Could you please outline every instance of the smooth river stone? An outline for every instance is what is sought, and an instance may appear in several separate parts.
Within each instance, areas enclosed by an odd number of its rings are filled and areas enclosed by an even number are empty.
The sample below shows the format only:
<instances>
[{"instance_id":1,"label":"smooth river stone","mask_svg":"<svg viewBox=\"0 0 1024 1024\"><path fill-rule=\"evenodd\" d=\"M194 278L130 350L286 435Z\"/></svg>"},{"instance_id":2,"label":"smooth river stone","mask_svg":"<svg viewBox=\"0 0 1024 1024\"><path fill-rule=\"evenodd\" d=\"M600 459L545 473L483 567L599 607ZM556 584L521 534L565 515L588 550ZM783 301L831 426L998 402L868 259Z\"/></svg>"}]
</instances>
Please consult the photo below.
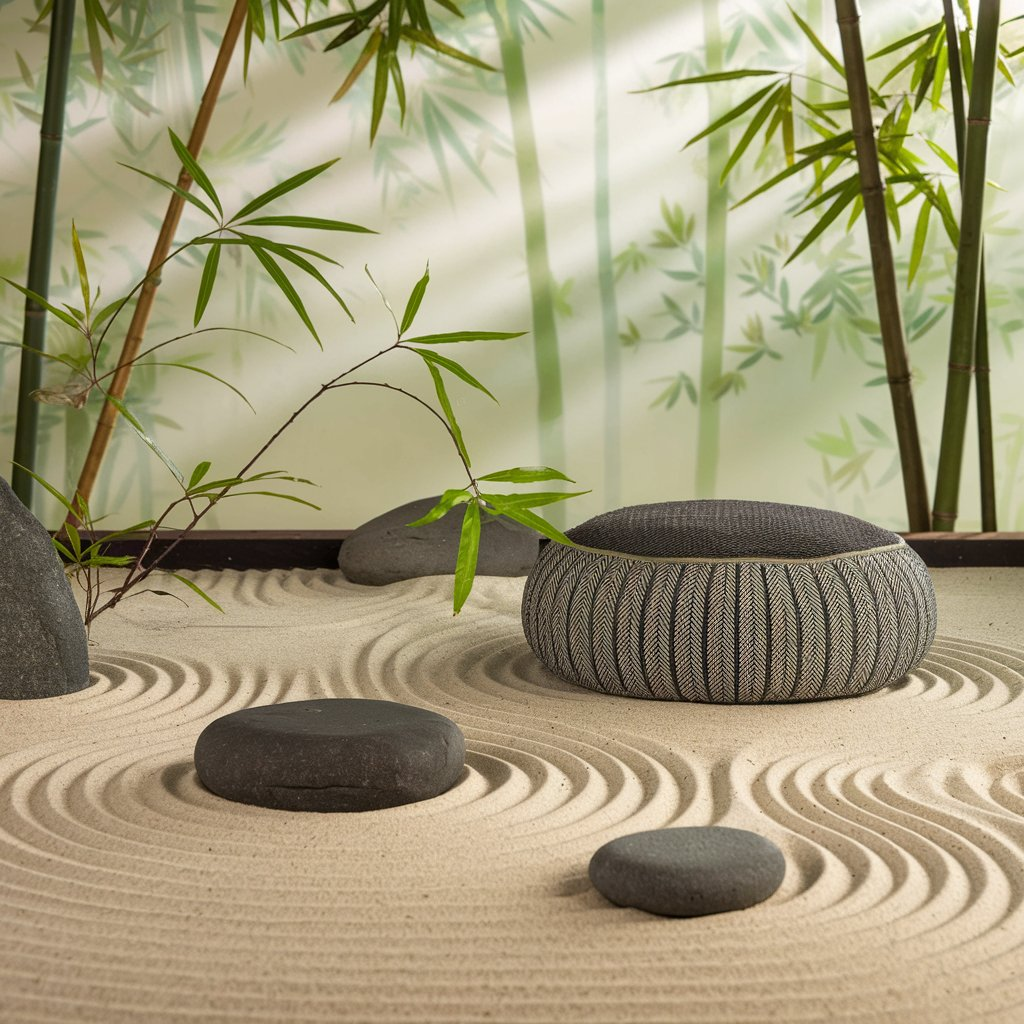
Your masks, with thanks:
<instances>
[{"instance_id":1,"label":"smooth river stone","mask_svg":"<svg viewBox=\"0 0 1024 1024\"><path fill-rule=\"evenodd\" d=\"M213 793L234 801L277 809L322 812L375 810L437 797L455 785L463 771L465 751L464 737L456 724L440 714L395 702L358 699L317 699L251 707L218 718L204 729L196 743L194 759L199 779Z\"/></svg>"},{"instance_id":2,"label":"smooth river stone","mask_svg":"<svg viewBox=\"0 0 1024 1024\"><path fill-rule=\"evenodd\" d=\"M750 831L724 827L684 827L640 832L617 838L599 848L590 861L589 876L594 887L611 902L665 916L692 917L745 909L770 897L782 883L785 873L785 858L777 845Z\"/></svg>"},{"instance_id":3,"label":"smooth river stone","mask_svg":"<svg viewBox=\"0 0 1024 1024\"><path fill-rule=\"evenodd\" d=\"M416 521L437 504L439 497L427 497L392 509L358 527L341 545L338 562L343 573L350 582L367 585L383 585L403 580L427 576L454 574L464 509L459 505L442 518L424 526L410 528L407 524ZM479 555L476 573L483 576L526 576L534 565L539 551L539 535L528 528L507 520L484 515L482 519Z\"/></svg>"},{"instance_id":4,"label":"smooth river stone","mask_svg":"<svg viewBox=\"0 0 1024 1024\"><path fill-rule=\"evenodd\" d=\"M59 696L81 690L90 684L88 645L83 621L63 568L46 529L19 500L6 481L0 477L0 699L26 699Z\"/></svg>"}]
</instances>

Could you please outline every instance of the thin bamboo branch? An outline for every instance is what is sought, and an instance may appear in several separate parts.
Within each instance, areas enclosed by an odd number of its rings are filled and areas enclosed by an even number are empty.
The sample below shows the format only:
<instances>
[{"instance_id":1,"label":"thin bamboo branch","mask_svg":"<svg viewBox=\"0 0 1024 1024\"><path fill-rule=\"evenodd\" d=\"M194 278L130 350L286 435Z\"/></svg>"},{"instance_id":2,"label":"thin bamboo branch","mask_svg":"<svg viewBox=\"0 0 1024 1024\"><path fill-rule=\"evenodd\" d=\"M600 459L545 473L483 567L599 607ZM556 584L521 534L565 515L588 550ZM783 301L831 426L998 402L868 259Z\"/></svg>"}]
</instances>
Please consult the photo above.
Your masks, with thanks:
<instances>
[{"instance_id":1,"label":"thin bamboo branch","mask_svg":"<svg viewBox=\"0 0 1024 1024\"><path fill-rule=\"evenodd\" d=\"M974 356L974 364L979 455L979 476L982 530L995 532L998 528L995 480L990 376L987 319L987 296L984 252L982 252ZM952 0L943 0L946 41L958 167L962 186L965 161L966 118L963 91L963 81L958 34Z\"/></svg>"},{"instance_id":2,"label":"thin bamboo branch","mask_svg":"<svg viewBox=\"0 0 1024 1024\"><path fill-rule=\"evenodd\" d=\"M709 135L707 143L708 161L706 191L705 258L705 287L698 404L697 445L695 479L695 493L698 498L711 498L715 495L720 452L720 429L721 403L715 396L715 387L722 374L726 310L728 190L719 180L729 156L728 129L722 129ZM717 0L703 0L702 9L703 16L706 72L711 73L723 70L723 43ZM717 90L710 90L709 121L713 122L724 112Z\"/></svg>"},{"instance_id":3,"label":"thin bamboo branch","mask_svg":"<svg viewBox=\"0 0 1024 1024\"><path fill-rule=\"evenodd\" d=\"M48 295L68 79L75 13L75 0L55 0L52 12L34 208L27 281L29 289L45 299ZM41 386L42 360L26 350L45 351L47 312L33 300L26 298L22 343L27 347L21 351L18 400L11 481L12 489L25 506L31 510L34 482L27 469L36 470L39 407L30 394Z\"/></svg>"},{"instance_id":4,"label":"thin bamboo branch","mask_svg":"<svg viewBox=\"0 0 1024 1024\"><path fill-rule=\"evenodd\" d=\"M621 499L621 383L620 379L621 347L618 335L618 314L610 222L610 191L607 56L605 19L605 0L592 0L592 61L594 70L595 106L595 221L597 240L597 275L602 317L604 390L605 501L609 508L619 506Z\"/></svg>"},{"instance_id":5,"label":"thin bamboo branch","mask_svg":"<svg viewBox=\"0 0 1024 1024\"><path fill-rule=\"evenodd\" d=\"M962 171L962 205L946 393L932 524L934 530L952 530L956 522L970 386L977 341L983 241L983 220L988 136L997 59L1000 0L979 0L976 23L977 27Z\"/></svg>"},{"instance_id":6,"label":"thin bamboo branch","mask_svg":"<svg viewBox=\"0 0 1024 1024\"><path fill-rule=\"evenodd\" d=\"M160 276L156 272L170 252L185 202L178 194L172 194L148 269L146 281L140 292L118 362L118 368L108 390L108 395L123 400L130 377L133 362L141 346L160 282ZM195 157L199 156L238 39L248 11L248 0L236 0L187 144L188 151ZM89 500L105 453L109 445L118 414L116 406L108 399L103 406L77 486L77 494ZM190 190L192 178L183 167L176 182L180 189Z\"/></svg>"},{"instance_id":7,"label":"thin bamboo branch","mask_svg":"<svg viewBox=\"0 0 1024 1024\"><path fill-rule=\"evenodd\" d=\"M842 44L861 191L868 234L882 342L893 410L910 530L917 533L929 529L927 488L911 382L912 377L902 318L885 206L885 193L880 171L863 47L859 30L859 15L856 0L834 0Z\"/></svg>"}]
</instances>

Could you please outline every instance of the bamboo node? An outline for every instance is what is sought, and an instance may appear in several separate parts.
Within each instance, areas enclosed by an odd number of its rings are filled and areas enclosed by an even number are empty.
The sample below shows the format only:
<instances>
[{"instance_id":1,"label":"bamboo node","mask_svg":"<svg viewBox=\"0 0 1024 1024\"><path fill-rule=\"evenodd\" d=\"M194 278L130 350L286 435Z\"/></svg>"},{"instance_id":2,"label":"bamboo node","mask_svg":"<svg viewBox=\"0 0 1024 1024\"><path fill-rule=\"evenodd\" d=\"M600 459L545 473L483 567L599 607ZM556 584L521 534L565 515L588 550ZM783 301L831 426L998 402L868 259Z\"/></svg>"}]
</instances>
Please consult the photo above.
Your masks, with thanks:
<instances>
[{"instance_id":1,"label":"bamboo node","mask_svg":"<svg viewBox=\"0 0 1024 1024\"><path fill-rule=\"evenodd\" d=\"M987 117L969 117L965 119L967 125L983 125L987 126L991 124L991 118Z\"/></svg>"},{"instance_id":2,"label":"bamboo node","mask_svg":"<svg viewBox=\"0 0 1024 1024\"><path fill-rule=\"evenodd\" d=\"M971 373L975 370L974 366L970 364L964 364L956 363L951 361L948 365L948 369L962 372Z\"/></svg>"}]
</instances>

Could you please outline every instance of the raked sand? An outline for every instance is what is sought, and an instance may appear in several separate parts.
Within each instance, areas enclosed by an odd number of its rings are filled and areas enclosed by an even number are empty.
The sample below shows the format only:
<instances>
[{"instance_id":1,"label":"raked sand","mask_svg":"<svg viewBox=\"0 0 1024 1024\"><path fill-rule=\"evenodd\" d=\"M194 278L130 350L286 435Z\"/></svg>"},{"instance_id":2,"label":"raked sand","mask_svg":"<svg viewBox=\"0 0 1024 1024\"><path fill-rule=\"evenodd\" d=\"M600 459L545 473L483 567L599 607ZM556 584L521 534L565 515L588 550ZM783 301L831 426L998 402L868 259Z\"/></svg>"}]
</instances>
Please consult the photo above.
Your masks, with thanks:
<instances>
[{"instance_id":1,"label":"raked sand","mask_svg":"<svg viewBox=\"0 0 1024 1024\"><path fill-rule=\"evenodd\" d=\"M922 667L900 684L865 698L819 704L719 707L610 698L561 683L534 660L518 623L523 579L480 579L462 616L450 616L450 576L364 589L328 571L195 573L226 611L144 595L99 620L94 630L94 686L68 697L0 704L0 1016L3 1022L234 1022L439 1021L900 1022L1024 1022L1024 570L936 570L941 633ZM214 717L249 705L328 696L390 699L428 708L452 717L467 735L467 769L456 788L429 802L363 814L289 813L234 804L210 794L196 780L191 753L199 732ZM777 842L787 857L786 881L770 900L747 911L687 920L663 919L608 904L586 881L588 857L607 840L636 830L710 823L751 829Z\"/></svg>"}]
</instances>

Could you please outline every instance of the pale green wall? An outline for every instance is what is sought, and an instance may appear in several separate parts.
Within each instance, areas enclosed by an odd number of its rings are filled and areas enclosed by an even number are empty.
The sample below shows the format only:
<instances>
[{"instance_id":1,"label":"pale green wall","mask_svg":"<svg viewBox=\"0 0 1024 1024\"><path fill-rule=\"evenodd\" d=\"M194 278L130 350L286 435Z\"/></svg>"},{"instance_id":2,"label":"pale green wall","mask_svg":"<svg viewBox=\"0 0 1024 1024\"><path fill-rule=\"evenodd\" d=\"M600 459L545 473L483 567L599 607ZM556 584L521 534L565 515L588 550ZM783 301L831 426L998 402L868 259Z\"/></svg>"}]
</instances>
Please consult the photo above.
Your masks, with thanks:
<instances>
[{"instance_id":1,"label":"pale green wall","mask_svg":"<svg viewBox=\"0 0 1024 1024\"><path fill-rule=\"evenodd\" d=\"M286 304L251 266L222 277L204 322L263 330L295 346L295 355L258 340L211 334L178 349L241 387L258 411L255 417L232 394L193 374L171 369L137 375L133 403L161 443L184 469L209 458L219 476L231 473L321 382L390 341L390 321L361 269L365 263L397 307L429 261L433 279L417 325L424 331L531 328L521 201L502 79L415 57L406 62L411 114L402 129L390 104L375 149L368 148L369 78L336 106L326 104L354 58L302 40L255 50L246 86L234 65L202 161L231 207L296 171L335 156L344 158L290 209L355 221L381 233L312 238L345 264L332 278L351 305L357 327L311 289L303 289L326 343L321 354ZM565 18L534 6L549 35L534 32L523 45L538 148L553 276L567 301L557 320L564 390L566 455L560 467L593 493L565 507L568 524L614 505L694 496L698 416L685 396L670 410L648 408L659 392L654 380L683 371L699 378L700 331L669 340L664 292L686 310L703 304L702 284L665 275L693 267L687 252L650 248L663 199L695 217L693 240L703 249L707 149L681 145L708 121L707 92L701 88L635 95L672 75L697 74L704 58L700 3L608 0L607 28L612 248L617 255L635 243L648 265L619 277L615 296L620 332L630 317L645 340L619 353L619 436L609 436L594 214L594 65L590 0L557 4ZM879 373L828 330L820 370L812 377L814 337L780 330L768 299L744 294L743 261L781 232L794 244L814 221L787 217L776 194L730 213L725 344L743 344L747 319L760 315L767 342L784 356L749 368L744 392L723 397L716 495L824 505L904 528L901 485L891 474L891 418L886 388L863 386ZM62 173L54 284L71 273L70 218L85 238L93 278L113 297L148 259L165 196L117 161L176 177L165 128L186 137L229 5L196 17L156 4L159 54L126 68L109 52L105 85L98 91L81 47ZM456 457L439 428L415 405L377 390L351 390L326 397L299 421L264 463L318 481L321 513L253 498L225 506L206 522L223 528L346 528L402 501L464 483ZM0 271L21 281L27 254L38 130L26 113L42 103L18 73L15 50L37 80L45 65L45 36L24 30L32 5L20 2L0 7L0 136L4 217ZM458 354L501 400L501 406L460 388L456 407L480 471L541 461L532 338L463 348ZM996 326L1022 320L1023 194L1013 156L1024 119L1021 94L1002 88L992 132L991 176L1008 190L990 194L989 270ZM1024 423L1024 363L1017 329L992 339L1004 530L1024 527ZM158 511L175 492L171 477L132 434L120 429L93 507L121 523ZM945 318L912 348L930 481L934 476L948 335ZM45 474L56 483L72 487L94 411L45 410ZM852 427L856 453L873 447L863 416L887 435L848 487L829 487L811 439ZM154 341L189 329L199 271L182 265L166 273L149 338ZM844 241L839 233L786 271L792 297L801 295L839 250L844 277L867 256L861 225ZM940 3L865 5L864 33L877 41L939 17ZM777 33L770 53L748 29L733 66L802 66L815 58ZM947 302L952 274L937 231L928 264L908 301L922 307ZM444 143L447 188L423 125L424 99L447 111L471 167ZM470 3L458 44L498 65L498 44L485 5ZM0 466L10 462L16 360L0 349ZM411 355L382 364L379 377L432 397L429 380ZM972 438L958 527L978 524ZM9 286L1 295L3 340L19 340L20 298ZM719 8L726 33L766 6L747 0ZM623 478L617 494L607 480L609 445L619 445ZM742 81L724 86L726 104L754 90ZM439 33L452 40L452 20L437 6ZM124 99L124 91L155 109L147 117ZM838 53L835 27L826 21L823 35ZM737 195L756 178L749 169L737 182ZM473 120L460 119L449 99L472 111ZM50 345L67 344L67 335L51 328ZM865 316L873 317L871 291L864 283ZM880 359L880 349L862 340L868 358ZM726 370L743 357L726 351ZM797 7L813 20L815 4Z\"/></svg>"}]
</instances>

